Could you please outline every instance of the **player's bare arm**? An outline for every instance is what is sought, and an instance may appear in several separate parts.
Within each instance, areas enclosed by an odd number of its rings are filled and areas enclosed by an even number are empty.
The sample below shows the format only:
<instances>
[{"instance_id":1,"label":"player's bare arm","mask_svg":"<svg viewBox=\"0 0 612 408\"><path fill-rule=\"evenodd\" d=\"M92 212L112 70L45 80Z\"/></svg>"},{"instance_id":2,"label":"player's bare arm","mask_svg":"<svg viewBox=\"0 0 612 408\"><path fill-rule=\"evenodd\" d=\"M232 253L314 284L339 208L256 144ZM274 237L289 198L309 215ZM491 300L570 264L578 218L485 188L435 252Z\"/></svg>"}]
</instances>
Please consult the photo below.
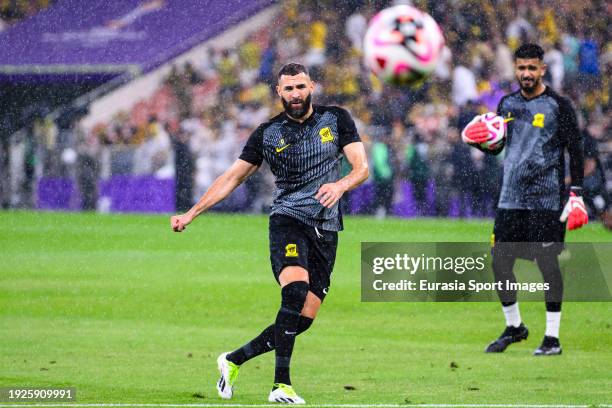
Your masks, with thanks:
<instances>
[{"instance_id":1,"label":"player's bare arm","mask_svg":"<svg viewBox=\"0 0 612 408\"><path fill-rule=\"evenodd\" d=\"M196 204L188 211L184 214L172 216L170 221L172 229L176 232L181 232L199 215L223 200L251 175L258 170L259 167L238 158L233 165L217 178Z\"/></svg>"},{"instance_id":2,"label":"player's bare arm","mask_svg":"<svg viewBox=\"0 0 612 408\"><path fill-rule=\"evenodd\" d=\"M345 192L352 190L364 182L368 178L369 174L367 159L364 146L362 142L355 142L347 145L343 148L343 152L352 168L349 174L335 183L330 183L322 185L314 198L320 201L323 206L329 208L333 207L340 199Z\"/></svg>"}]
</instances>

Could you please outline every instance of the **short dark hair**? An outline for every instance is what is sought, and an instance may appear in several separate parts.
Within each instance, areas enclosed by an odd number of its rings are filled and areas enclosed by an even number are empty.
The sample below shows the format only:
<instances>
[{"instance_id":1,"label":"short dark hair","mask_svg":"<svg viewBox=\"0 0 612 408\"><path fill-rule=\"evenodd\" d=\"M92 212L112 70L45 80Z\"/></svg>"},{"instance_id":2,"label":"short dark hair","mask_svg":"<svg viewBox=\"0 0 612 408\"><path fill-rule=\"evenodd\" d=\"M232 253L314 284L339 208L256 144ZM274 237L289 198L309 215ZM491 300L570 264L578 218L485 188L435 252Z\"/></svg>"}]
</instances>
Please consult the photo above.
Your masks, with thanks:
<instances>
[{"instance_id":1,"label":"short dark hair","mask_svg":"<svg viewBox=\"0 0 612 408\"><path fill-rule=\"evenodd\" d=\"M521 58L522 59L527 59L536 58L542 61L544 56L544 51L541 46L531 43L527 43L522 45L515 51L514 56L514 60Z\"/></svg>"},{"instance_id":2,"label":"short dark hair","mask_svg":"<svg viewBox=\"0 0 612 408\"><path fill-rule=\"evenodd\" d=\"M292 76L297 75L301 73L303 73L309 77L309 73L307 68L303 65L298 63L292 62L286 64L279 70L277 78L278 80L283 75L287 75Z\"/></svg>"}]
</instances>

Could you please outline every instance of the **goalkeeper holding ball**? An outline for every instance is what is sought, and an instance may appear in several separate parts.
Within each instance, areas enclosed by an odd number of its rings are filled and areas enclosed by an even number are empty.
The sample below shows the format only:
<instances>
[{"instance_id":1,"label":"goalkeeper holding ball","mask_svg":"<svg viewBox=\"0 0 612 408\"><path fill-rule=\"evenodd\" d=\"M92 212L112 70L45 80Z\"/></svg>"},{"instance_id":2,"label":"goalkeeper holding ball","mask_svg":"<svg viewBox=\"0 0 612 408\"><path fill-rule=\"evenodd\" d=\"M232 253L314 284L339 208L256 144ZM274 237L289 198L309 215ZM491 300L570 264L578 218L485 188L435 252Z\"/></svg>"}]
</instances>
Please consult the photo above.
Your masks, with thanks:
<instances>
[{"instance_id":1,"label":"goalkeeper holding ball","mask_svg":"<svg viewBox=\"0 0 612 408\"><path fill-rule=\"evenodd\" d=\"M546 307L546 331L542 344L533 352L536 356L561 354L559 335L563 283L557 255L562 251L566 225L571 231L589 222L581 195L583 176L583 154L582 137L577 125L576 115L568 99L560 96L541 81L546 69L541 46L526 43L517 49L514 55L515 74L521 90L502 97L498 107L497 116L489 114L475 117L462 132L463 141L490 154L498 154L506 147L502 186L496 214L492 242L493 269L496 281L517 282L512 269L517 258L535 260L549 288L545 295ZM528 338L528 331L520 317L516 291L500 290L499 294L507 325L500 337L488 345L485 352L502 352L511 344ZM567 191L564 182L566 148L569 154L569 165L572 187ZM499 131L501 127L507 127L506 132Z\"/></svg>"}]
</instances>

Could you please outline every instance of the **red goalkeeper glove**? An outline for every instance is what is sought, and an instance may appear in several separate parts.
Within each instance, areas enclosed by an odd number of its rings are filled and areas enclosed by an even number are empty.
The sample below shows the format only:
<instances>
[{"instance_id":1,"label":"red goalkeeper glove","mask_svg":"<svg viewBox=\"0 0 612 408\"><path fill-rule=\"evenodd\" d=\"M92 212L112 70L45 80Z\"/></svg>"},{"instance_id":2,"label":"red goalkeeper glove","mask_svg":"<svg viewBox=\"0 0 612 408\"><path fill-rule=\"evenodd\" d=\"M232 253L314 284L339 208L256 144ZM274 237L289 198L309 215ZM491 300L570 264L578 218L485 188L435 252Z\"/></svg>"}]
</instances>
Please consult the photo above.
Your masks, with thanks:
<instances>
[{"instance_id":1,"label":"red goalkeeper glove","mask_svg":"<svg viewBox=\"0 0 612 408\"><path fill-rule=\"evenodd\" d=\"M463 142L470 144L480 144L486 142L489 136L489 131L485 123L481 121L481 117L482 116L478 115L465 127L461 134Z\"/></svg>"},{"instance_id":2,"label":"red goalkeeper glove","mask_svg":"<svg viewBox=\"0 0 612 408\"><path fill-rule=\"evenodd\" d=\"M576 194L576 192L580 193L580 188L572 187L569 198L560 217L561 222L567 222L567 229L572 230L577 229L588 223L588 216L584 202L582 197Z\"/></svg>"}]
</instances>

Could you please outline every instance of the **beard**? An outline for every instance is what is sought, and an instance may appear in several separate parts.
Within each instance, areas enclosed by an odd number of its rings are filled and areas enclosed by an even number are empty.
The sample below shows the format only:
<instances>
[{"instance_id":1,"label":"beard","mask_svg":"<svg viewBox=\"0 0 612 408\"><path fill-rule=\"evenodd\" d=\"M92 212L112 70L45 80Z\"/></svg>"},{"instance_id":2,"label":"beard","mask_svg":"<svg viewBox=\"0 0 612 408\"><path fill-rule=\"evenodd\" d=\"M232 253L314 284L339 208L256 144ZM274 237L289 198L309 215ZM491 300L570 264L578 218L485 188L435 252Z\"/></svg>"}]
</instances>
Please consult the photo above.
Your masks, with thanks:
<instances>
[{"instance_id":1,"label":"beard","mask_svg":"<svg viewBox=\"0 0 612 408\"><path fill-rule=\"evenodd\" d=\"M531 93L536 90L538 86L540 81L536 79L532 79L530 83L532 85L525 85L524 80L519 80L519 85L522 91L524 91L527 93Z\"/></svg>"},{"instance_id":2,"label":"beard","mask_svg":"<svg viewBox=\"0 0 612 408\"><path fill-rule=\"evenodd\" d=\"M311 94L309 94L305 100L294 99L290 101L286 101L285 99L281 97L282 102L285 112L291 117L295 119L300 119L305 116L308 112L311 104ZM293 103L300 103L300 105L296 107L292 106Z\"/></svg>"}]
</instances>

